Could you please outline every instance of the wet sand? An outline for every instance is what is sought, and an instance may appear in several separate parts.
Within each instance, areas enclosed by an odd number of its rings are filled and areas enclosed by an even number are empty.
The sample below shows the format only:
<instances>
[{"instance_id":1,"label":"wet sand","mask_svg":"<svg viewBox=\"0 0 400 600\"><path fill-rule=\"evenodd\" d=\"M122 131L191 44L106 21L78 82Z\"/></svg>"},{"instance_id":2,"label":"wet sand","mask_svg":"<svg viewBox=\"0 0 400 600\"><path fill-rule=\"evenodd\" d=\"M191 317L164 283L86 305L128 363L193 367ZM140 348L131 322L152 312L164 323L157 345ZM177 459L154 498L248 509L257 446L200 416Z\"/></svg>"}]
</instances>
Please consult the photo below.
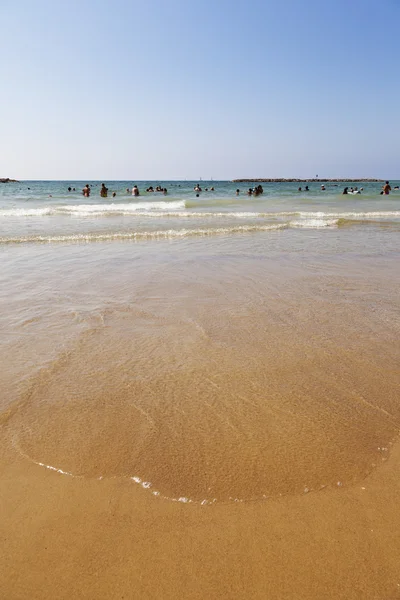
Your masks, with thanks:
<instances>
[{"instance_id":1,"label":"wet sand","mask_svg":"<svg viewBox=\"0 0 400 600\"><path fill-rule=\"evenodd\" d=\"M310 263L243 252L239 256L221 252L214 261L187 258L148 267L131 272L123 265L103 265L102 277L86 283L93 264L76 271L74 283L65 279L66 268L51 282L57 292L52 311L21 319L9 307L10 325L3 339L7 372L1 380L2 399L0 456L1 532L1 588L6 599L45 598L308 598L400 599L399 470L400 462L399 349L396 313L396 261L381 257L342 263L322 256ZM34 336L43 355L41 367L33 369L32 350L22 343ZM60 299L67 289L74 306L73 320ZM19 385L8 387L13 375Z\"/></svg>"},{"instance_id":2,"label":"wet sand","mask_svg":"<svg viewBox=\"0 0 400 600\"><path fill-rule=\"evenodd\" d=\"M76 480L46 471L31 464L15 461L2 472L2 595L7 598L177 598L302 598L399 599L399 478L400 452L397 446L388 460L366 480L346 489L330 489L302 496L273 499L267 503L221 504L205 507L161 501L148 495L147 491L118 480L90 481Z\"/></svg>"}]
</instances>

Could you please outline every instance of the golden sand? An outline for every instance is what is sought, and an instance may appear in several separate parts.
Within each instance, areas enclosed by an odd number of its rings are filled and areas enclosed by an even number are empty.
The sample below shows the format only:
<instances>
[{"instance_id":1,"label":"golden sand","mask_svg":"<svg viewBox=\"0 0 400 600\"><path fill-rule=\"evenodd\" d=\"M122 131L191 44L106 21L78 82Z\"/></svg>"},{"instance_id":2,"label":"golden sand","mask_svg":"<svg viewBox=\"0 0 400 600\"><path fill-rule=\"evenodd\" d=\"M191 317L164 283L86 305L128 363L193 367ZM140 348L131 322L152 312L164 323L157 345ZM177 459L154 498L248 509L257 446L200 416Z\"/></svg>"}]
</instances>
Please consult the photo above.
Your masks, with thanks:
<instances>
[{"instance_id":1,"label":"golden sand","mask_svg":"<svg viewBox=\"0 0 400 600\"><path fill-rule=\"evenodd\" d=\"M92 480L75 479L45 470L26 461L13 459L2 471L1 482L2 596L9 599L41 598L250 598L342 598L399 599L399 479L400 453L398 445L388 460L369 477L351 486L260 502L233 504L219 503L209 506L168 502L150 495L146 490L120 479Z\"/></svg>"},{"instance_id":2,"label":"golden sand","mask_svg":"<svg viewBox=\"0 0 400 600\"><path fill-rule=\"evenodd\" d=\"M400 422L398 362L399 350L396 335L380 314L365 310L361 302L334 302L335 290L312 291L312 304L300 287L295 294L282 279L279 285L269 280L251 290L231 291L225 282L211 291L191 284L186 275L186 297L174 286L174 301L166 301L154 282L151 297L146 289L140 302L110 306L70 341L56 359L30 377L14 402L5 406L1 416L0 473L1 513L1 590L6 600L54 598L223 598L314 599L329 598L385 600L400 598L399 470L400 448L396 443Z\"/></svg>"}]
</instances>

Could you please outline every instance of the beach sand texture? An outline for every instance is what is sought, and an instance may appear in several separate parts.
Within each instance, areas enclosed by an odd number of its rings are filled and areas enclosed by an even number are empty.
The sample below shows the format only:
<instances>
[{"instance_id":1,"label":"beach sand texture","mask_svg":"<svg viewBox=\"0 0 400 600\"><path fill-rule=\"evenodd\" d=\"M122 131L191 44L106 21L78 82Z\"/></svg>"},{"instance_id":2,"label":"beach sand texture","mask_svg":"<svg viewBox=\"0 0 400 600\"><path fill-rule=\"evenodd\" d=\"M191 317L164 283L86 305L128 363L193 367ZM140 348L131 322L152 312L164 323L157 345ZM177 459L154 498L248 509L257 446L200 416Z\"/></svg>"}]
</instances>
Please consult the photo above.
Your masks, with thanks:
<instances>
[{"instance_id":1,"label":"beach sand texture","mask_svg":"<svg viewBox=\"0 0 400 600\"><path fill-rule=\"evenodd\" d=\"M223 240L218 260L186 258L145 268L134 271L111 264L89 282L83 269L74 284L82 295L73 314L62 307L34 319L35 306L22 323L8 306L8 327L4 327L0 458L1 530L1 591L3 598L143 598L400 599L399 426L400 422L398 321L396 317L396 261L376 258L343 265L322 256L312 264L247 253L244 246L239 257L223 252ZM58 294L52 305L60 304L66 289L73 293L62 266L52 283ZM89 287L98 304L89 306L82 301ZM122 251L132 257L138 248L121 244ZM41 368L33 369L35 353L42 358Z\"/></svg>"}]
</instances>

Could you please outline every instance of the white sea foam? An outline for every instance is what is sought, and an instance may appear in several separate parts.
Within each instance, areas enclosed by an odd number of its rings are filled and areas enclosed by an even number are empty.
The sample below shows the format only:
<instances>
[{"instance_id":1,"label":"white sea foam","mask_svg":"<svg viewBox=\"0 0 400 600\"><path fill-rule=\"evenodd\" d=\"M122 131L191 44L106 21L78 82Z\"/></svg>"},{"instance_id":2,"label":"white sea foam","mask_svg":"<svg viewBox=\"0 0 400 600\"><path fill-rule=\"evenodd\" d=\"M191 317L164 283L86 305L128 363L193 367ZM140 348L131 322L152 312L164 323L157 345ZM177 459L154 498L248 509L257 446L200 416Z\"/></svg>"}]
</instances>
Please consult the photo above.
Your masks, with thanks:
<instances>
[{"instance_id":1,"label":"white sea foam","mask_svg":"<svg viewBox=\"0 0 400 600\"><path fill-rule=\"evenodd\" d=\"M61 214L65 214L83 216L93 216L113 214L134 214L138 212L145 214L150 211L158 210L160 215L164 215L164 211L171 210L176 211L185 209L185 201L177 201L141 202L125 204L110 203L108 204L97 204L57 205L33 208L20 208L4 209L0 210L0 217L35 217Z\"/></svg>"},{"instance_id":2,"label":"white sea foam","mask_svg":"<svg viewBox=\"0 0 400 600\"><path fill-rule=\"evenodd\" d=\"M298 216L306 218L355 218L357 219L370 218L393 217L400 218L400 211L371 211L369 212L302 212L296 213Z\"/></svg>"},{"instance_id":3,"label":"white sea foam","mask_svg":"<svg viewBox=\"0 0 400 600\"><path fill-rule=\"evenodd\" d=\"M256 218L255 219L268 217L270 213L246 212L200 212L196 211L174 212L161 212L153 211L143 212L137 211L134 216L147 217L159 217L182 218L195 218L193 219L203 218Z\"/></svg>"},{"instance_id":4,"label":"white sea foam","mask_svg":"<svg viewBox=\"0 0 400 600\"><path fill-rule=\"evenodd\" d=\"M0 217L19 217L42 216L46 216L52 214L53 210L51 207L43 207L43 208L21 209L23 208L4 209L0 210Z\"/></svg>"},{"instance_id":5,"label":"white sea foam","mask_svg":"<svg viewBox=\"0 0 400 600\"><path fill-rule=\"evenodd\" d=\"M262 231L277 230L286 228L287 224L273 224L269 225L254 225L218 228L187 229L125 232L81 234L51 236L45 236L37 235L21 237L4 237L0 238L0 244L45 243L59 242L59 243L82 242L108 241L119 240L136 240L164 238L181 238L193 236L205 236L238 233L248 233Z\"/></svg>"},{"instance_id":6,"label":"white sea foam","mask_svg":"<svg viewBox=\"0 0 400 600\"><path fill-rule=\"evenodd\" d=\"M60 206L61 207L54 207L54 212L80 215L82 216L116 214L125 214L136 213L140 211L146 212L156 210L160 211L185 209L185 202L183 201L174 201L168 202L164 201L146 202L141 202L121 204L116 203L91 205L89 204Z\"/></svg>"},{"instance_id":7,"label":"white sea foam","mask_svg":"<svg viewBox=\"0 0 400 600\"><path fill-rule=\"evenodd\" d=\"M339 219L308 218L306 219L290 221L289 226L295 228L320 228L337 226Z\"/></svg>"},{"instance_id":8,"label":"white sea foam","mask_svg":"<svg viewBox=\"0 0 400 600\"><path fill-rule=\"evenodd\" d=\"M325 212L321 211L315 212L296 211L264 212L237 211L221 212L187 211L184 200L170 201L136 202L120 204L116 203L94 204L57 205L33 208L13 208L0 210L0 217L36 217L53 215L90 216L129 215L143 217L159 218L163 217L180 218L229 218L242 219L252 218L256 219L265 218L298 217L302 219L338 219L342 218L353 219L400 218L400 211L337 212Z\"/></svg>"}]
</instances>

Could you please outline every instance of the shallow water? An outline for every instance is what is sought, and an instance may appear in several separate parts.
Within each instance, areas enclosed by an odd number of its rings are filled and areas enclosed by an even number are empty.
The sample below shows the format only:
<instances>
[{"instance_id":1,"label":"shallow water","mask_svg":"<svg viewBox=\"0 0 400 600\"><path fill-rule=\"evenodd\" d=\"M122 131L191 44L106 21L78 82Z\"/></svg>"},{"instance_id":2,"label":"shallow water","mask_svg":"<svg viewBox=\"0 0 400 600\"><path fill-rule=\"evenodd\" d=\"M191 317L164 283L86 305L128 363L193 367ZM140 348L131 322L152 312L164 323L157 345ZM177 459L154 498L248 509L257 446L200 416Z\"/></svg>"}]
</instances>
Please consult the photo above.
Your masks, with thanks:
<instances>
[{"instance_id":1,"label":"shallow water","mask_svg":"<svg viewBox=\"0 0 400 600\"><path fill-rule=\"evenodd\" d=\"M119 478L144 486L148 493L165 499L202 504L260 501L283 495L296 495L362 480L385 458L400 428L400 410L398 405L399 363L398 259L400 254L398 196L341 198L316 192L306 199L284 191L257 199L230 198L232 183L216 196L198 200L184 190L166 199L142 198L139 204L123 198L118 210L94 197L89 210L80 198L56 197L55 184L34 184L53 191L51 202L38 193L33 198L5 197L0 215L3 242L28 240L26 244L3 243L0 247L0 350L3 368L0 377L3 447L28 461L83 480Z\"/></svg>"}]
</instances>

